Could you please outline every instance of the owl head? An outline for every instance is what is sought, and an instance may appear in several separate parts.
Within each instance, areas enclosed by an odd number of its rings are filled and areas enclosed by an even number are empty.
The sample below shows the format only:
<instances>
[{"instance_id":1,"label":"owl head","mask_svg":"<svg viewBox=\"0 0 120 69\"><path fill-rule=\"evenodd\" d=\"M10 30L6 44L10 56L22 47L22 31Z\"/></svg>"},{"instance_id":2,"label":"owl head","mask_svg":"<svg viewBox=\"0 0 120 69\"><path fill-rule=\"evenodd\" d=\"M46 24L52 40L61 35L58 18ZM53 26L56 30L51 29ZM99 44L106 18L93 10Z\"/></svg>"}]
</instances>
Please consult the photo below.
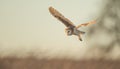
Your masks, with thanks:
<instances>
[{"instance_id":1,"label":"owl head","mask_svg":"<svg viewBox=\"0 0 120 69\"><path fill-rule=\"evenodd\" d=\"M69 37L70 36L73 34L73 29L68 27L68 28L65 29L65 31Z\"/></svg>"}]
</instances>

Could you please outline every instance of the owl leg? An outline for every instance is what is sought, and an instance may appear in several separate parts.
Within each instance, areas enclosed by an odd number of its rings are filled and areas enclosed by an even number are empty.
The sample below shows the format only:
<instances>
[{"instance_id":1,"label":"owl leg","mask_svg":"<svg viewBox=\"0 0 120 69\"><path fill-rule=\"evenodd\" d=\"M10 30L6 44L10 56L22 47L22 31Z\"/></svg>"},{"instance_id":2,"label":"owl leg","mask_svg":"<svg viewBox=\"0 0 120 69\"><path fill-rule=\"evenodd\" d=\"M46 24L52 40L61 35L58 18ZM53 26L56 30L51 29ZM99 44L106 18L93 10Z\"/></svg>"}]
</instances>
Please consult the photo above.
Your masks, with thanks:
<instances>
[{"instance_id":1,"label":"owl leg","mask_svg":"<svg viewBox=\"0 0 120 69\"><path fill-rule=\"evenodd\" d=\"M78 38L81 42L82 40L81 35L79 33Z\"/></svg>"}]
</instances>

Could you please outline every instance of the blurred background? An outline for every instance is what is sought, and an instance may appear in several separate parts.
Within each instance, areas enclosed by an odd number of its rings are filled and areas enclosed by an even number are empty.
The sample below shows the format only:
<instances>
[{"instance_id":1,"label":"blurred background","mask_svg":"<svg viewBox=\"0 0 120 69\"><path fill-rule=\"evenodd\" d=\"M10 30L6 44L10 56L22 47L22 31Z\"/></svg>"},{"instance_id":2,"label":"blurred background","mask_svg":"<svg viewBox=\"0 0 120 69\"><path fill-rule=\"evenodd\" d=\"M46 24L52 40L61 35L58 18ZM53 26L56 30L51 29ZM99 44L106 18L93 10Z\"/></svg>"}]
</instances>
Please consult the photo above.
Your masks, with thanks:
<instances>
[{"instance_id":1,"label":"blurred background","mask_svg":"<svg viewBox=\"0 0 120 69\"><path fill-rule=\"evenodd\" d=\"M0 68L3 69L14 69L18 68L23 69L59 69L80 69L84 68L85 69L89 69L90 67L93 69L118 69L120 68L119 64L120 64L119 60L120 56L120 27L119 29L120 24L119 21L120 15L119 11L120 11L119 5L120 1L118 0L89 0L91 1L85 0L66 0L62 1L54 0L53 1L45 0L0 0L0 54ZM68 37L64 31L65 27L61 22L56 19L50 14L48 8L51 6L55 8L60 12L67 18L71 20L75 25L77 25L88 22L94 20L96 20L96 24L90 25L86 27L81 27L80 30L82 30L86 32L86 34L82 36L83 40L82 42L79 41L76 36L70 36Z\"/></svg>"},{"instance_id":2,"label":"blurred background","mask_svg":"<svg viewBox=\"0 0 120 69\"><path fill-rule=\"evenodd\" d=\"M24 57L31 55L31 54L28 53L32 53L32 55L39 57L43 56L41 57L53 58L58 56L58 58L63 58L65 57L79 59L84 53L87 48L86 37L86 35L83 35L82 37L84 41L82 42L80 42L76 36L72 36L68 37L65 32L65 26L59 21L52 16L49 12L48 8L51 6L55 8L60 12L66 17L72 21L75 25L77 25L91 21L97 18L100 10L102 9L103 2L99 0L93 0L89 1L85 0L78 0L72 1L74 0L69 1L67 0L63 1L59 1L55 0L54 1L44 0L19 0L21 1L15 0L0 0L0 10L1 8L0 15L0 53L1 57L9 56ZM79 28L82 30L87 32L87 27L82 27L84 28Z\"/></svg>"}]
</instances>

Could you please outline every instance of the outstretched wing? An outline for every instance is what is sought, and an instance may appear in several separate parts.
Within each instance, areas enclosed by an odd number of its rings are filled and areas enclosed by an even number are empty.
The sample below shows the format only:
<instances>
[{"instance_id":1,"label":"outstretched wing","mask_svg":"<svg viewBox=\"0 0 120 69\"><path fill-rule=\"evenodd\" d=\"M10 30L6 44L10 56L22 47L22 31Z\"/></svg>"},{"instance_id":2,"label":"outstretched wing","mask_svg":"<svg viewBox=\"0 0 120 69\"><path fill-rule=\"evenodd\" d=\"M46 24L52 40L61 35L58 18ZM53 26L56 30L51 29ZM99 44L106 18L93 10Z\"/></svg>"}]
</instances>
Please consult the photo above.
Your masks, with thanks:
<instances>
[{"instance_id":1,"label":"outstretched wing","mask_svg":"<svg viewBox=\"0 0 120 69\"><path fill-rule=\"evenodd\" d=\"M62 15L62 14L52 7L49 7L49 10L52 15L63 23L65 26L69 27L73 26L71 27L75 27L75 25L69 20Z\"/></svg>"},{"instance_id":2,"label":"outstretched wing","mask_svg":"<svg viewBox=\"0 0 120 69\"><path fill-rule=\"evenodd\" d=\"M95 24L97 22L95 20L85 23L79 25L75 28L80 28L82 26L87 26L91 24Z\"/></svg>"}]
</instances>

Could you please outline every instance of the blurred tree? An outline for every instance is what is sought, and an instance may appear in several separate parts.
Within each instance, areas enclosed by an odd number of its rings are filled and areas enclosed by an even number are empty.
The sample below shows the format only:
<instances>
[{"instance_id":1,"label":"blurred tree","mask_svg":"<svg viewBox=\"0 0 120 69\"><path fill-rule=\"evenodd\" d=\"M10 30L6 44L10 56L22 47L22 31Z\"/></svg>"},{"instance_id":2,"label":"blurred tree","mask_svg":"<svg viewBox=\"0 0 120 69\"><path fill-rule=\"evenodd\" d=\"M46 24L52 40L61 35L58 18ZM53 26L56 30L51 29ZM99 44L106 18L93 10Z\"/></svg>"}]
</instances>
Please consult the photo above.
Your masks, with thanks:
<instances>
[{"instance_id":1,"label":"blurred tree","mask_svg":"<svg viewBox=\"0 0 120 69\"><path fill-rule=\"evenodd\" d=\"M94 25L90 26L88 32L87 37L88 35L88 42L91 44L89 45L96 47L94 46L99 46L99 48L101 48L104 53L106 53L110 52L113 48L117 46L119 47L120 45L120 0L106 0L107 2L101 13L99 18L97 19L97 23Z\"/></svg>"}]
</instances>

